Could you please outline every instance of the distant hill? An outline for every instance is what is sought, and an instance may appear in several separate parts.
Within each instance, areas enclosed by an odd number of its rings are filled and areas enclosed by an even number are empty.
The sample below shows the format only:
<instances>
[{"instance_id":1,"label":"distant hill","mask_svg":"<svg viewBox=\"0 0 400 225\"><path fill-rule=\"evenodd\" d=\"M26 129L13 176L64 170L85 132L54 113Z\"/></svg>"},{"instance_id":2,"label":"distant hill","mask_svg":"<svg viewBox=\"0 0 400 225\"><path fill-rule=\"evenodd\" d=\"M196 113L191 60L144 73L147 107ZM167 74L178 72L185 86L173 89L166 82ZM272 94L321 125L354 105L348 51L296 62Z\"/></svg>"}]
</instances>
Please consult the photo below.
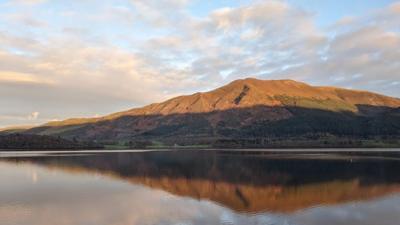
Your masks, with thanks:
<instances>
[{"instance_id":1,"label":"distant hill","mask_svg":"<svg viewBox=\"0 0 400 225\"><path fill-rule=\"evenodd\" d=\"M30 129L34 127L33 125L22 125L20 126L13 126L0 128L0 132L5 133L15 133L22 132L28 129Z\"/></svg>"},{"instance_id":2,"label":"distant hill","mask_svg":"<svg viewBox=\"0 0 400 225\"><path fill-rule=\"evenodd\" d=\"M84 149L101 148L93 144L87 143L80 143L73 141L68 140L58 137L45 136L41 135L19 134L7 134L5 135L0 135L0 150L44 150L42 149L50 150L55 149L53 150L68 149Z\"/></svg>"},{"instance_id":3,"label":"distant hill","mask_svg":"<svg viewBox=\"0 0 400 225\"><path fill-rule=\"evenodd\" d=\"M389 144L400 136L400 99L369 92L344 89L333 87L318 87L291 80L261 80L250 78L234 81L227 85L211 91L173 98L164 102L96 118L81 118L49 123L29 129L24 133L59 136L69 139L76 139L89 141L126 143L128 145L134 145L138 142L148 145L213 145L219 147L264 147L329 146L333 147L348 146L362 146L361 141L371 140L378 145L384 142Z\"/></svg>"}]
</instances>

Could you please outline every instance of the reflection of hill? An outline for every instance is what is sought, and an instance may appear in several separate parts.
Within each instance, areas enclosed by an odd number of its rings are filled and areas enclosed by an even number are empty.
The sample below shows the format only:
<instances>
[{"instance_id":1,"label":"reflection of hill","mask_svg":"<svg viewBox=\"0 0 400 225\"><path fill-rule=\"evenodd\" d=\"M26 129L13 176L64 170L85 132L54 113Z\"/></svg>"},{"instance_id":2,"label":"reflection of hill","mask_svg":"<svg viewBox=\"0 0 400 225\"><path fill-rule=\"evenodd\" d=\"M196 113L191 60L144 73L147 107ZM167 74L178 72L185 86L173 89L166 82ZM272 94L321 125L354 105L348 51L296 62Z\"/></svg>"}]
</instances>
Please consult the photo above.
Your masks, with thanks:
<instances>
[{"instance_id":1,"label":"reflection of hill","mask_svg":"<svg viewBox=\"0 0 400 225\"><path fill-rule=\"evenodd\" d=\"M352 201L369 199L386 195L391 193L400 192L400 184L393 184L389 185L383 184L371 185L363 186L358 180L342 181L336 181L302 185L295 187L280 185L253 186L251 185L239 185L221 182L214 182L205 180L172 179L166 178L157 179L146 177L129 179L128 180L134 183L139 183L154 188L163 190L179 196L185 196L198 199L204 199L219 203L236 211L255 213L265 211L288 212L307 208L316 205L337 204Z\"/></svg>"},{"instance_id":2,"label":"reflection of hill","mask_svg":"<svg viewBox=\"0 0 400 225\"><path fill-rule=\"evenodd\" d=\"M238 156L214 153L174 152L155 152L151 153L133 153L105 154L93 156L33 158L26 160L33 163L43 165L53 169L61 169L68 172L79 173L97 173L128 182L166 191L176 195L212 201L230 208L236 211L255 213L265 211L288 212L322 204L337 204L352 201L369 199L386 195L400 191L400 178L397 173L400 168L400 162L396 160L360 159L351 161L346 158L309 159L305 158L288 158L283 155L274 156L276 157L243 155Z\"/></svg>"}]
</instances>

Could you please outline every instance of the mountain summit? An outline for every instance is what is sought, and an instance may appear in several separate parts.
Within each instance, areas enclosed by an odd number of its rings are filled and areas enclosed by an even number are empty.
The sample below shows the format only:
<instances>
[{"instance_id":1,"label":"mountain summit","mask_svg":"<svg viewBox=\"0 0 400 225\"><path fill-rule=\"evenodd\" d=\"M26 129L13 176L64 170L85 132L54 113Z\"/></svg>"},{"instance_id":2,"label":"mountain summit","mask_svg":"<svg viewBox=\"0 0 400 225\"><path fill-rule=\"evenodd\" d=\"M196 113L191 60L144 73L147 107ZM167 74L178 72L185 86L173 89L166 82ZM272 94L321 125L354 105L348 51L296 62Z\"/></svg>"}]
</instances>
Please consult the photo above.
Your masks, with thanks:
<instances>
[{"instance_id":1,"label":"mountain summit","mask_svg":"<svg viewBox=\"0 0 400 225\"><path fill-rule=\"evenodd\" d=\"M338 104L330 106L337 110L348 110L357 111L356 105L386 106L389 107L400 107L400 100L368 92L357 91L328 87L314 87L303 83L290 80L260 80L252 78L242 80L237 80L227 85L209 92L195 94L187 96L180 96L158 104L152 104L143 108L130 110L126 112L111 115L110 117L124 115L152 115L156 114L167 115L179 113L201 113L257 106L283 106L287 105L287 99L300 100L308 99L314 101L327 101Z\"/></svg>"},{"instance_id":2,"label":"mountain summit","mask_svg":"<svg viewBox=\"0 0 400 225\"><path fill-rule=\"evenodd\" d=\"M52 122L27 130L26 133L53 135L61 136L67 138L102 141L134 141L141 140L173 143L180 142L195 143L206 143L229 139L242 139L249 140L274 139L284 137L292 137L303 138L310 135L317 138L321 136L350 137L393 136L400 135L400 99L385 96L369 92L330 87L318 87L291 80L260 80L251 78L234 81L224 86L208 92L176 97L161 103L157 103L142 107L97 118L69 119L64 121Z\"/></svg>"}]
</instances>

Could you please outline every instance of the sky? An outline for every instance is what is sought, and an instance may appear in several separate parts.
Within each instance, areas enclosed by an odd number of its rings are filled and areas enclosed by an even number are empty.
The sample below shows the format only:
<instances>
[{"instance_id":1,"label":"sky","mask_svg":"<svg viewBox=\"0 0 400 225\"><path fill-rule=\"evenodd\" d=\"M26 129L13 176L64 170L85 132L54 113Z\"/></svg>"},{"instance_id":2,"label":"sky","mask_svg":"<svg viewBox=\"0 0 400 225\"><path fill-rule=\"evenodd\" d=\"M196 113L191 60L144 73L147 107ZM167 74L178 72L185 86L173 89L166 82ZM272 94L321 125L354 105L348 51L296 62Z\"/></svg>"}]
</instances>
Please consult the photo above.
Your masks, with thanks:
<instances>
[{"instance_id":1,"label":"sky","mask_svg":"<svg viewBox=\"0 0 400 225\"><path fill-rule=\"evenodd\" d=\"M312 85L333 86L372 91L400 98L400 1L380 0L327 0L323 1L305 0L167 0L0 0L0 127L43 123L73 117L93 117L165 100L174 96L210 90L240 78L251 77L262 79L291 79L308 83Z\"/></svg>"}]
</instances>

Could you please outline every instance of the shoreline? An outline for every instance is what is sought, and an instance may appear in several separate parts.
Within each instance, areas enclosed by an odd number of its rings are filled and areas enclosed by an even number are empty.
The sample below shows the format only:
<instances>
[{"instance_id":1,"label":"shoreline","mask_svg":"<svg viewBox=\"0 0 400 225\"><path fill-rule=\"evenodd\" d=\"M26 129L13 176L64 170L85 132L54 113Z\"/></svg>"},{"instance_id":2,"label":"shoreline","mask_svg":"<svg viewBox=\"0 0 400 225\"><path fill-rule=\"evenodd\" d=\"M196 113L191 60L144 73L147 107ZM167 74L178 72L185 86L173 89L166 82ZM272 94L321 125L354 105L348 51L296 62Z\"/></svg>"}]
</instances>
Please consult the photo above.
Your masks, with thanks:
<instances>
[{"instance_id":1,"label":"shoreline","mask_svg":"<svg viewBox=\"0 0 400 225\"><path fill-rule=\"evenodd\" d=\"M264 148L266 149L258 148L245 148L241 149L237 148L202 148L204 149L196 148L161 148L159 149L118 149L110 150L112 149L86 150L37 150L8 150L0 149L0 155L13 154L35 153L39 154L44 153L117 153L115 152L122 153L148 152L183 151L224 152L241 153L239 152L256 153L364 153L378 153L391 152L400 153L400 148L289 148L291 149L285 148Z\"/></svg>"}]
</instances>

